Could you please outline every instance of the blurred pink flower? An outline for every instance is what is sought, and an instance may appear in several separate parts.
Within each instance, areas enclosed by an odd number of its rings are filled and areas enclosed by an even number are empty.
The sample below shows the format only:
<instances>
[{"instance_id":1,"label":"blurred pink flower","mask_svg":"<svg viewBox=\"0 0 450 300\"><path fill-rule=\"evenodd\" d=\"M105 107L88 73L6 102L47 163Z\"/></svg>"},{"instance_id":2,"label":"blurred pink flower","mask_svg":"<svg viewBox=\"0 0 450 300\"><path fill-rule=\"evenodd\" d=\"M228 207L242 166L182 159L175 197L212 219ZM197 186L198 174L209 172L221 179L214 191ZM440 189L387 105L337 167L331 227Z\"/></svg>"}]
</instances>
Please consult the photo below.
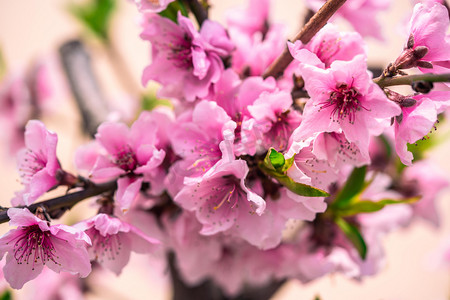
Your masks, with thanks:
<instances>
[{"instance_id":1,"label":"blurred pink flower","mask_svg":"<svg viewBox=\"0 0 450 300\"><path fill-rule=\"evenodd\" d=\"M304 45L301 41L297 41L294 43L288 42L289 51L294 58L296 60L303 64L313 65L324 69L329 68L332 62L337 60L348 61L352 60L357 55L361 54L366 55L367 47L362 38L357 32L339 32L333 24L329 23L324 26L311 40L308 44Z\"/></svg>"},{"instance_id":2,"label":"blurred pink flower","mask_svg":"<svg viewBox=\"0 0 450 300\"><path fill-rule=\"evenodd\" d=\"M353 27L353 28L363 36L369 36L381 40L383 40L381 24L377 21L377 15L380 11L387 10L392 0L349 0L337 11L336 15L341 16L347 20ZM325 0L307 0L306 3L311 10L318 11L325 2Z\"/></svg>"},{"instance_id":3,"label":"blurred pink flower","mask_svg":"<svg viewBox=\"0 0 450 300\"><path fill-rule=\"evenodd\" d=\"M169 4L175 0L134 0L134 1L138 8L141 12L150 12L157 13L162 11L166 9Z\"/></svg>"}]
</instances>

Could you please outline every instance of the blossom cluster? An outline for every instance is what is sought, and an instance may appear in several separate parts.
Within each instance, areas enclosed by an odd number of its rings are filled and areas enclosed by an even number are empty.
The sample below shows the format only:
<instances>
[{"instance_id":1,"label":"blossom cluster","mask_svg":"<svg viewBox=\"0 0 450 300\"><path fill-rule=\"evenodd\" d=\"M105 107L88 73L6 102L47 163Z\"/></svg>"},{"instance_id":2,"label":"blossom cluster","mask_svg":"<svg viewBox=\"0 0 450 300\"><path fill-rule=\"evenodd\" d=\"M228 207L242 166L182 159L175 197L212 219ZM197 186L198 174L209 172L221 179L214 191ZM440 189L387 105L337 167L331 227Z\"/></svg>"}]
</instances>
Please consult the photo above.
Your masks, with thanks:
<instances>
[{"instance_id":1,"label":"blossom cluster","mask_svg":"<svg viewBox=\"0 0 450 300\"><path fill-rule=\"evenodd\" d=\"M130 252L147 253L161 250L174 253L176 265L184 281L192 286L211 278L228 295L238 295L247 286L262 286L272 281L293 278L307 282L336 271L356 280L376 273L385 265L382 236L421 217L438 227L440 218L434 203L438 193L448 185L447 178L410 145L428 138L440 117L450 105L450 90L447 82L423 88L413 83L413 91L405 95L391 89L389 82L407 75L405 69L425 74L444 74L450 67L449 15L446 8L438 2L424 1L415 5L405 38L405 47L377 79L367 66L367 47L363 36L382 38L378 23L360 19L388 7L389 1L348 1L338 13L349 21L357 31L343 32L329 22L307 43L286 41L284 25L270 23L270 1L250 0L247 7L230 12L226 27L212 20L204 20L199 27L180 11L173 20L157 14L178 1L136 1L141 16L142 40L151 44L151 62L143 69L142 83L159 82L158 98L170 99L171 108L162 106L141 113L131 126L117 121L102 122L93 141L80 147L75 154L76 176L64 169L56 155L58 137L39 120L27 122L24 138L25 148L18 153L18 166L23 190L16 193L7 212L12 229L0 239L0 257L6 256L3 274L11 287L17 289L38 276L45 266L56 272L64 271L84 277L88 276L93 262L119 275L129 260ZM52 219L60 216L49 207L39 206L40 197L59 186L66 186L70 190L98 190L96 201L97 214L70 226L53 224ZM293 59L283 74L267 76L266 72L286 47ZM16 86L7 82L0 92L0 101L18 108ZM138 223L133 216L138 211L158 220L147 226ZM309 0L310 9L317 10L324 1Z\"/></svg>"}]
</instances>

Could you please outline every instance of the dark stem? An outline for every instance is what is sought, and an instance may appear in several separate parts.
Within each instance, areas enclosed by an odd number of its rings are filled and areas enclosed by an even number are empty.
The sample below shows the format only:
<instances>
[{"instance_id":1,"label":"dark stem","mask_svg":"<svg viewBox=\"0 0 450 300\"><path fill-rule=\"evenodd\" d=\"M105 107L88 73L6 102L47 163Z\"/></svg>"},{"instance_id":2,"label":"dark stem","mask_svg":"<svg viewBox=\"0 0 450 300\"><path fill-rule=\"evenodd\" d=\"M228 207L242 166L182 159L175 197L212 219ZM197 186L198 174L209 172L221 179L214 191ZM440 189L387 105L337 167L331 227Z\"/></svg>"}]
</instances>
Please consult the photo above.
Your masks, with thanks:
<instances>
[{"instance_id":1,"label":"dark stem","mask_svg":"<svg viewBox=\"0 0 450 300\"><path fill-rule=\"evenodd\" d=\"M116 180L100 184L95 184L91 182L88 182L88 186L84 190L68 194L58 197L40 202L36 203L26 207L30 210L30 212L34 213L38 207L44 207L47 213L51 214L56 211L69 209L79 202L90 197L96 196L108 191L114 191L117 187ZM5 210L0 211L0 223L4 223L9 221L9 218L7 214L7 209L3 209Z\"/></svg>"},{"instance_id":2,"label":"dark stem","mask_svg":"<svg viewBox=\"0 0 450 300\"><path fill-rule=\"evenodd\" d=\"M190 10L194 15L199 25L200 28L203 23L204 21L208 19L208 13L204 6L198 1L196 0L184 0L184 1L188 6Z\"/></svg>"},{"instance_id":3,"label":"dark stem","mask_svg":"<svg viewBox=\"0 0 450 300\"><path fill-rule=\"evenodd\" d=\"M74 96L83 119L83 125L84 129L89 135L94 136L99 125L107 119L108 109L103 94L102 94L96 77L92 69L90 57L80 40L75 40L67 42L60 47L59 52L65 74L69 82L71 90Z\"/></svg>"},{"instance_id":4,"label":"dark stem","mask_svg":"<svg viewBox=\"0 0 450 300\"><path fill-rule=\"evenodd\" d=\"M372 80L382 88L390 86L401 85L411 85L415 82L421 81L430 82L450 82L450 73L441 74L425 73L426 74L409 75L393 77L387 77L381 76Z\"/></svg>"},{"instance_id":5,"label":"dark stem","mask_svg":"<svg viewBox=\"0 0 450 300\"><path fill-rule=\"evenodd\" d=\"M312 38L327 22L333 15L347 0L328 0L319 10L308 22L296 36L293 41L300 40L303 44L307 44ZM289 52L288 48L286 47L283 52L269 67L263 75L264 79L270 76L272 76L276 78L282 75L284 71L293 59Z\"/></svg>"}]
</instances>

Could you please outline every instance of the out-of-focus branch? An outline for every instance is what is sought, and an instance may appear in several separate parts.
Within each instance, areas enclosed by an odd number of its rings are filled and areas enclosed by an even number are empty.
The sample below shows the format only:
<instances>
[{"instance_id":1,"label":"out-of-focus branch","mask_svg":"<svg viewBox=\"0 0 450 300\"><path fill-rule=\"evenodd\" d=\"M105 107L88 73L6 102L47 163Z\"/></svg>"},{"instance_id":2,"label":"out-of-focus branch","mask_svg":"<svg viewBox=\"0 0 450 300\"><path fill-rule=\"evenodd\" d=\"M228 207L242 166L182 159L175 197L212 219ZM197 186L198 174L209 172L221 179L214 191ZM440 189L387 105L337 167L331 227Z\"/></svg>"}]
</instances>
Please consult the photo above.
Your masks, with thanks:
<instances>
[{"instance_id":1,"label":"out-of-focus branch","mask_svg":"<svg viewBox=\"0 0 450 300\"><path fill-rule=\"evenodd\" d=\"M328 0L319 10L308 22L297 35L293 41L300 40L303 44L307 44L312 38L327 22L333 15L347 0ZM263 75L264 79L270 76L277 77L282 75L285 69L290 63L294 58L291 56L287 47L286 46L283 52L269 67Z\"/></svg>"},{"instance_id":2,"label":"out-of-focus branch","mask_svg":"<svg viewBox=\"0 0 450 300\"><path fill-rule=\"evenodd\" d=\"M184 1L188 6L190 10L194 15L200 27L203 23L204 21L208 19L208 12L204 6L197 0L184 0Z\"/></svg>"},{"instance_id":3,"label":"out-of-focus branch","mask_svg":"<svg viewBox=\"0 0 450 300\"><path fill-rule=\"evenodd\" d=\"M35 203L27 207L33 214L38 207L43 207L46 212L50 214L59 210L69 209L79 202L90 197L96 196L106 192L115 190L117 187L117 185L116 180L100 184L95 184L89 181L88 185L84 190L68 194L41 202ZM3 208L0 212L0 223L4 223L10 220L7 214L8 208Z\"/></svg>"},{"instance_id":4,"label":"out-of-focus branch","mask_svg":"<svg viewBox=\"0 0 450 300\"><path fill-rule=\"evenodd\" d=\"M450 73L442 74L424 73L426 74L409 75L393 77L387 77L381 76L372 80L382 88L390 86L401 85L411 85L415 82L423 81L428 82L450 82Z\"/></svg>"},{"instance_id":5,"label":"out-of-focus branch","mask_svg":"<svg viewBox=\"0 0 450 300\"><path fill-rule=\"evenodd\" d=\"M75 40L66 43L61 46L59 50L60 56L65 73L70 85L71 90L74 96L83 119L83 126L86 132L92 136L94 136L99 125L107 119L108 109L103 95L100 90L98 82L93 72L90 58L81 41Z\"/></svg>"}]
</instances>

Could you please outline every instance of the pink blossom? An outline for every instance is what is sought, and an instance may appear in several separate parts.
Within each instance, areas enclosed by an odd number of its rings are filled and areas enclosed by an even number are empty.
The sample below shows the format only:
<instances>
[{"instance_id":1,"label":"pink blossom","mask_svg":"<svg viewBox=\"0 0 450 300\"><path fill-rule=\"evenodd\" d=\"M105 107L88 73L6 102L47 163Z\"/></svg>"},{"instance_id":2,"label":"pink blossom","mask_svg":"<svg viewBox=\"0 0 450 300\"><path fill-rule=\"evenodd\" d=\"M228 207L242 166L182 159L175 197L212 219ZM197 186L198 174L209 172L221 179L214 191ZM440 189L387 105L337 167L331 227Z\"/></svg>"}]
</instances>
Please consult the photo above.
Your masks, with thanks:
<instances>
[{"instance_id":1,"label":"pink blossom","mask_svg":"<svg viewBox=\"0 0 450 300\"><path fill-rule=\"evenodd\" d=\"M76 163L78 168L90 170L89 176L96 181L103 181L120 177L117 181L118 189L116 193L116 200L120 208L125 211L129 209L138 195L144 181L151 182L155 175L156 169L162 162L165 156L165 151L156 149L157 139L157 125L153 120L150 113L144 111L129 129L124 123L106 122L100 125L96 137L96 143L85 146L79 149L76 156Z\"/></svg>"},{"instance_id":2,"label":"pink blossom","mask_svg":"<svg viewBox=\"0 0 450 300\"><path fill-rule=\"evenodd\" d=\"M117 275L119 275L128 262L130 257L130 252L147 253L151 251L155 244L160 243L156 240L148 237L137 228L117 218L101 213L90 219L77 224L77 228L83 230L90 238L92 242L92 246L88 247L88 251L91 259L96 261L104 267L109 269Z\"/></svg>"},{"instance_id":3,"label":"pink blossom","mask_svg":"<svg viewBox=\"0 0 450 300\"><path fill-rule=\"evenodd\" d=\"M219 80L224 68L221 58L227 56L234 46L229 40L224 28L217 23L209 20L204 22L199 32L196 31L192 23L188 18L178 15L178 25L167 19L155 14L145 14L144 29L141 35L142 39L150 41L152 45L152 63L144 70L142 81L144 85L150 80L154 80L164 85L158 94L162 97L184 98L188 101L193 101L197 98L204 98L209 94L211 85Z\"/></svg>"},{"instance_id":4,"label":"pink blossom","mask_svg":"<svg viewBox=\"0 0 450 300\"><path fill-rule=\"evenodd\" d=\"M260 77L249 77L242 81L240 80L238 75L231 69L227 69L224 73L220 80L214 87L214 92L211 100L217 102L225 111L237 125L235 131L234 153L237 155L249 154L254 155L256 151L258 140L261 140L260 131L254 128L255 123L248 109L264 91L271 92L276 91L276 81L271 77L264 80Z\"/></svg>"},{"instance_id":5,"label":"pink blossom","mask_svg":"<svg viewBox=\"0 0 450 300\"><path fill-rule=\"evenodd\" d=\"M234 236L238 236L259 247L265 249L274 247L279 243L280 231L274 233L276 215L269 211L265 212L266 202L256 193L248 188L245 179L249 170L245 160L238 160L230 161L222 159L211 169L200 178L185 178L185 186L178 194L174 200L185 209L189 211L194 211L198 220L203 226L200 233L206 235L212 235L221 232L228 232Z\"/></svg>"},{"instance_id":6,"label":"pink blossom","mask_svg":"<svg viewBox=\"0 0 450 300\"><path fill-rule=\"evenodd\" d=\"M301 115L296 111L292 110L292 99L290 93L283 91L276 91L271 93L264 91L252 105L248 106L248 110L251 116L255 121L254 129L262 132L257 135L262 137L262 145L266 150L272 147L279 151L283 151L287 148L289 139L294 129L298 127L301 121Z\"/></svg>"},{"instance_id":7,"label":"pink blossom","mask_svg":"<svg viewBox=\"0 0 450 300\"><path fill-rule=\"evenodd\" d=\"M37 120L32 120L27 123L25 134L25 141L26 149L22 149L18 155L18 168L21 178L22 183L25 187L22 191L18 192L12 200L12 205L29 205L54 186L58 184L57 173L62 170L56 155L56 148L58 139L56 134L46 129L44 124Z\"/></svg>"},{"instance_id":8,"label":"pink blossom","mask_svg":"<svg viewBox=\"0 0 450 300\"><path fill-rule=\"evenodd\" d=\"M232 27L228 30L230 37L236 48L232 55L232 68L241 74L254 76L262 74L266 69L282 52L285 46L286 27L281 24L277 24L269 27L268 31L265 34L261 32L256 32L252 35L248 35L239 28Z\"/></svg>"},{"instance_id":9,"label":"pink blossom","mask_svg":"<svg viewBox=\"0 0 450 300\"><path fill-rule=\"evenodd\" d=\"M39 276L28 284L22 291L22 295L26 295L23 299L46 300L81 300L85 299L83 292L83 281L77 276L66 272L58 273L53 272L46 268L44 268Z\"/></svg>"},{"instance_id":10,"label":"pink blossom","mask_svg":"<svg viewBox=\"0 0 450 300\"><path fill-rule=\"evenodd\" d=\"M191 116L185 120L179 120L173 130L170 136L175 153L183 158L183 162L177 166L177 170L182 176L196 177L204 174L222 158L222 153L219 144L226 139L230 143L234 142L234 131L236 127L236 123L227 114L222 107L218 106L215 102L205 100L200 102L195 106Z\"/></svg>"},{"instance_id":11,"label":"pink blossom","mask_svg":"<svg viewBox=\"0 0 450 300\"><path fill-rule=\"evenodd\" d=\"M352 61L335 61L331 64L330 68L326 70L312 66L301 66L303 77L305 81L305 87L311 97L305 106L302 123L293 133L293 145L319 132L342 132L349 143L354 143L364 157L368 157L369 137L373 135L379 135L390 123L391 118L401 113L400 106L388 100L381 89L371 81L371 75L366 71L367 67L364 56L358 54Z\"/></svg>"},{"instance_id":12,"label":"pink blossom","mask_svg":"<svg viewBox=\"0 0 450 300\"><path fill-rule=\"evenodd\" d=\"M390 0L383 0L379 1L375 0L349 0L340 8L336 14L346 19L353 27L357 31L364 37L369 36L381 40L383 40L381 24L377 21L377 15L380 11L387 10L391 2ZM306 3L313 11L318 11L325 2L325 0L307 0Z\"/></svg>"},{"instance_id":13,"label":"pink blossom","mask_svg":"<svg viewBox=\"0 0 450 300\"><path fill-rule=\"evenodd\" d=\"M12 288L19 289L27 282L37 277L43 269L44 265L56 272L64 271L78 274L82 277L86 277L91 272L91 266L86 248L91 242L88 236L80 230L64 225L51 225L47 222L33 215L28 209L11 208L7 211L10 219L10 226L17 226L17 228L9 231L0 238L0 258L7 252L6 263L3 270L6 279Z\"/></svg>"},{"instance_id":14,"label":"pink blossom","mask_svg":"<svg viewBox=\"0 0 450 300\"><path fill-rule=\"evenodd\" d=\"M408 107L402 108L402 117L397 119L395 123L395 148L398 155L403 164L410 166L412 165L413 156L411 152L408 151L407 147L408 143L412 144L421 139L430 132L437 120L437 115L435 106L431 100L425 98L413 107Z\"/></svg>"},{"instance_id":15,"label":"pink blossom","mask_svg":"<svg viewBox=\"0 0 450 300\"><path fill-rule=\"evenodd\" d=\"M162 11L166 9L169 4L175 0L134 0L134 1L138 8L140 12L148 12L157 13Z\"/></svg>"},{"instance_id":16,"label":"pink blossom","mask_svg":"<svg viewBox=\"0 0 450 300\"><path fill-rule=\"evenodd\" d=\"M250 245L241 239L237 239L224 234L217 234L213 236L203 236L198 233L201 226L191 214L185 211L174 220L165 217L165 222L171 242L171 249L176 253L177 265L184 280L191 285L196 285L207 279L211 279L223 289L226 294L230 296L238 294L244 286L256 287L265 285L275 278L282 279L292 264L288 259L288 249L282 245L270 250L262 250Z\"/></svg>"},{"instance_id":17,"label":"pink blossom","mask_svg":"<svg viewBox=\"0 0 450 300\"><path fill-rule=\"evenodd\" d=\"M357 54L366 54L367 48L361 36L356 32L339 32L335 26L329 23L322 28L311 40L308 44L303 45L301 41L296 41L294 44L289 42L288 43L289 50L294 59L302 63L316 66L322 68L329 68L332 62L337 60L348 61L352 60Z\"/></svg>"},{"instance_id":18,"label":"pink blossom","mask_svg":"<svg viewBox=\"0 0 450 300\"><path fill-rule=\"evenodd\" d=\"M327 161L330 166L339 169L344 165L348 165L348 164L359 167L370 163L370 157L362 155L355 143L351 143L347 141L344 134L334 132L328 133L324 132L319 134L314 141L312 153L318 158L316 159Z\"/></svg>"},{"instance_id":19,"label":"pink blossom","mask_svg":"<svg viewBox=\"0 0 450 300\"><path fill-rule=\"evenodd\" d=\"M394 63L397 68L409 68L418 66L423 71L430 72L437 72L444 71L449 68L450 54L450 40L446 32L449 27L449 22L448 11L442 4L435 2L416 3L409 25L409 38L404 50Z\"/></svg>"},{"instance_id":20,"label":"pink blossom","mask_svg":"<svg viewBox=\"0 0 450 300\"><path fill-rule=\"evenodd\" d=\"M50 99L54 91L54 80L53 76L54 70L50 70L50 63L46 61L37 63L31 67L31 71L26 73L16 69L5 76L0 85L0 124L4 129L0 135L0 137L6 141L9 146L11 153L15 153L24 146L24 135L25 126L29 119L38 117L44 112L50 109Z\"/></svg>"},{"instance_id":21,"label":"pink blossom","mask_svg":"<svg viewBox=\"0 0 450 300\"><path fill-rule=\"evenodd\" d=\"M258 32L263 32L267 31L267 22L269 13L270 5L270 0L249 0L246 9L236 9L230 10L227 14L227 22L229 29L237 29L244 34L251 36Z\"/></svg>"},{"instance_id":22,"label":"pink blossom","mask_svg":"<svg viewBox=\"0 0 450 300\"><path fill-rule=\"evenodd\" d=\"M449 181L446 175L434 164L428 161L424 160L415 163L404 171L402 178L401 192L407 197L421 196L420 200L413 205L414 215L415 215L425 219L435 226L439 226L440 222L440 217L437 210L436 204L436 200L440 192L449 185Z\"/></svg>"}]
</instances>

